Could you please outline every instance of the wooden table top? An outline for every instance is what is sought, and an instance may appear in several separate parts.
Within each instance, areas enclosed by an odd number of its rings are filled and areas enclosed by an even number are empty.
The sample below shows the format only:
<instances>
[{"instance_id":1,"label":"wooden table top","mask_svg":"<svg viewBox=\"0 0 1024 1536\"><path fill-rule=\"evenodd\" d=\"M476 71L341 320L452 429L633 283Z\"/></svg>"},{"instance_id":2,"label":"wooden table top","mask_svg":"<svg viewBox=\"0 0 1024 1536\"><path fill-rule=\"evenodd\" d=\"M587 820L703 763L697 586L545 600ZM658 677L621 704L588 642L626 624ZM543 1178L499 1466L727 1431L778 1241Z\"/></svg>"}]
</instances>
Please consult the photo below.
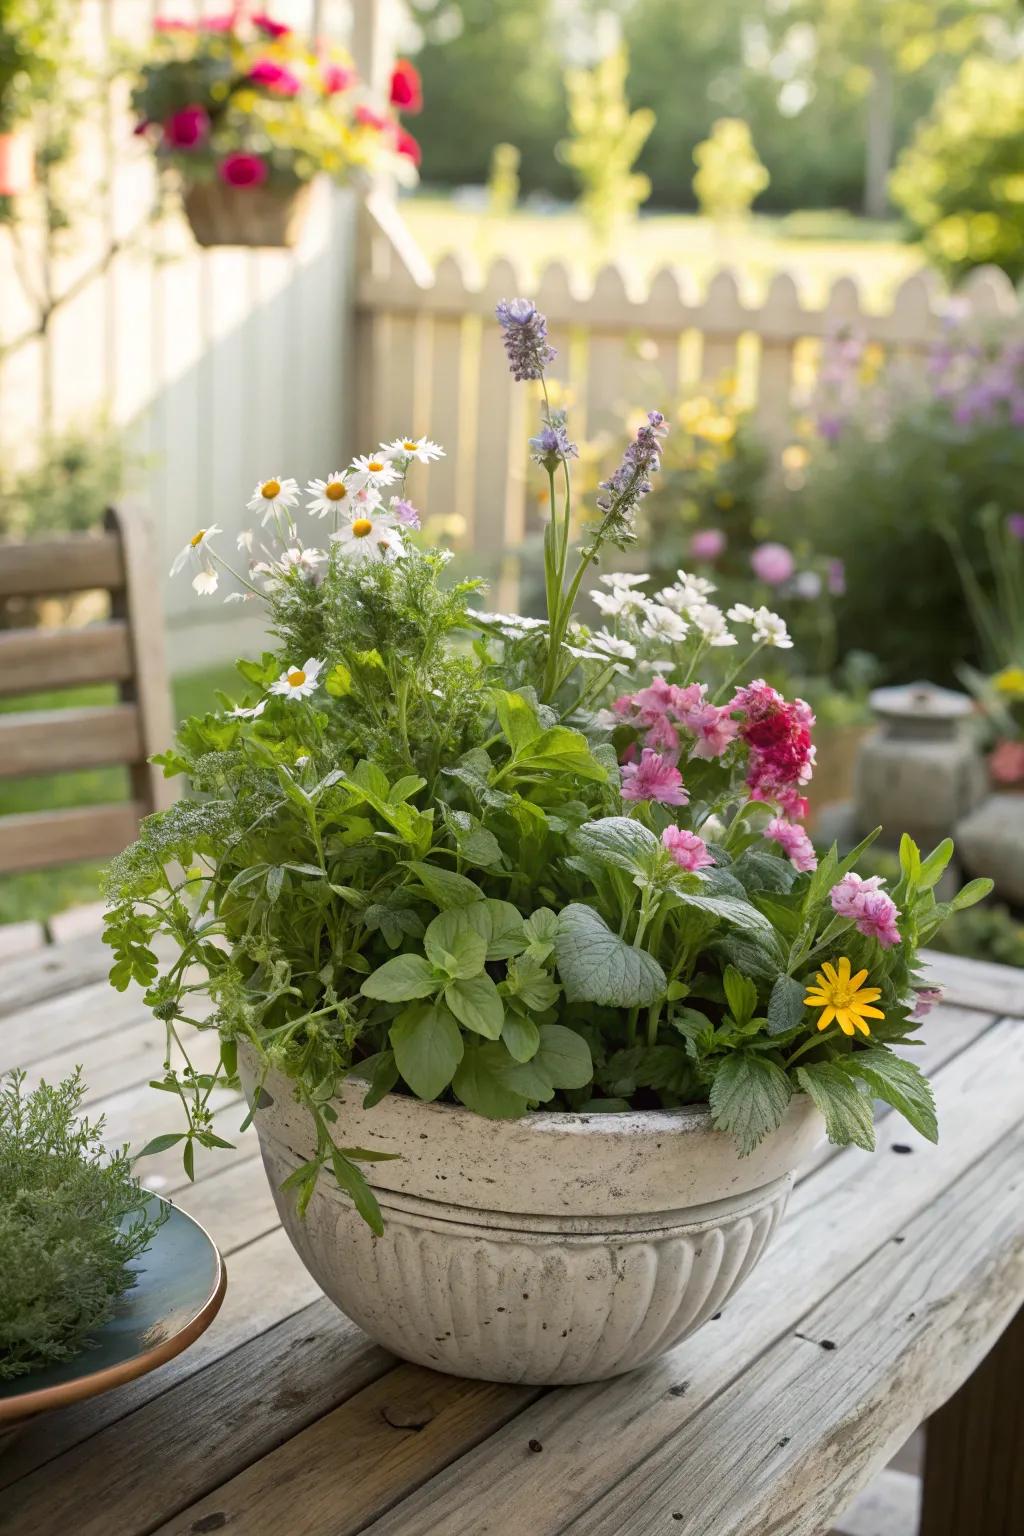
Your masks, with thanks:
<instances>
[{"instance_id":1,"label":"wooden table top","mask_svg":"<svg viewBox=\"0 0 1024 1536\"><path fill-rule=\"evenodd\" d=\"M825 1148L805 1169L774 1245L722 1315L651 1368L605 1383L557 1391L462 1381L398 1361L370 1341L320 1294L279 1226L252 1129L239 1136L240 1102L222 1093L215 1118L234 1151L198 1153L196 1184L188 1186L173 1150L139 1165L147 1184L174 1198L208 1228L228 1260L228 1296L213 1326L191 1349L161 1369L113 1393L33 1422L0 1456L0 1529L8 1536L190 1536L225 1530L251 1536L639 1536L819 1536L911 1433L970 1374L1024 1301L1024 971L933 955L931 972L947 989L947 1000L921 1030L929 1043L915 1057L934 1076L941 1141L932 1148L892 1113L879 1113L877 1154ZM82 1063L93 1113L105 1112L109 1142L136 1144L175 1126L173 1104L146 1087L161 1058L162 1027L146 1015L138 993L114 994L104 981L110 955L89 936L0 962L0 1070L17 1064L51 1079Z\"/></svg>"}]
</instances>

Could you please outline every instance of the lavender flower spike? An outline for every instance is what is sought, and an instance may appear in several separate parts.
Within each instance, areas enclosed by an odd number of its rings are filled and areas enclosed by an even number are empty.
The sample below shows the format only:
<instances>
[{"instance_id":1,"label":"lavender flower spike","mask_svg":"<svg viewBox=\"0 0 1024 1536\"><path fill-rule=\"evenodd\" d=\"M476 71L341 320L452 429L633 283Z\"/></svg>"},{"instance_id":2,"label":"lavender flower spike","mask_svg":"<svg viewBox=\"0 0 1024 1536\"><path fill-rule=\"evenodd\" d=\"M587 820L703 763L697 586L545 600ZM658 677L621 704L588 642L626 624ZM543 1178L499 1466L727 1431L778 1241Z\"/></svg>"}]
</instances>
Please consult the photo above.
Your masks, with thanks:
<instances>
[{"instance_id":1,"label":"lavender flower spike","mask_svg":"<svg viewBox=\"0 0 1024 1536\"><path fill-rule=\"evenodd\" d=\"M666 435L665 418L659 411L648 412L648 423L638 429L635 439L625 450L622 462L610 478L600 484L597 505L606 518L605 537L621 547L634 537L633 521L636 505L652 488L650 477L660 468L660 439Z\"/></svg>"},{"instance_id":2,"label":"lavender flower spike","mask_svg":"<svg viewBox=\"0 0 1024 1536\"><path fill-rule=\"evenodd\" d=\"M547 365L557 355L548 342L546 318L529 299L519 297L501 301L496 307L496 316L501 327L510 369L516 381L540 379Z\"/></svg>"},{"instance_id":3,"label":"lavender flower spike","mask_svg":"<svg viewBox=\"0 0 1024 1536\"><path fill-rule=\"evenodd\" d=\"M569 440L566 429L564 412L552 411L537 435L529 439L529 445L532 451L531 456L535 462L552 471L569 458L578 458L578 446Z\"/></svg>"}]
</instances>

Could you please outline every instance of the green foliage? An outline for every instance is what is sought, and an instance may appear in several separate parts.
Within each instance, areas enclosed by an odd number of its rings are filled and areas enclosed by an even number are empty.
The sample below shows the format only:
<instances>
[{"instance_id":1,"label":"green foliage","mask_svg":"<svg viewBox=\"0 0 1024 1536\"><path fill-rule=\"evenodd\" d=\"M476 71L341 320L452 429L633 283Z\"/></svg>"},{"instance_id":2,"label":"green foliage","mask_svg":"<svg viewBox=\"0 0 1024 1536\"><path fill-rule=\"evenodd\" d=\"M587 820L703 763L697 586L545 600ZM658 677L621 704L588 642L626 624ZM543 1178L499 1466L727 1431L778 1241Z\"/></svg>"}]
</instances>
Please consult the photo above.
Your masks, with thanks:
<instances>
[{"instance_id":1,"label":"green foliage","mask_svg":"<svg viewBox=\"0 0 1024 1536\"><path fill-rule=\"evenodd\" d=\"M601 59L593 69L569 70L566 75L570 136L557 146L559 157L570 166L580 186L580 207L599 246L607 247L635 217L638 208L651 194L650 180L632 169L655 125L655 115L649 108L631 111L625 89L629 57L621 46Z\"/></svg>"},{"instance_id":2,"label":"green foliage","mask_svg":"<svg viewBox=\"0 0 1024 1536\"><path fill-rule=\"evenodd\" d=\"M131 1264L149 1246L163 1217L152 1219L148 1197L133 1176L125 1149L106 1156L102 1142L103 1123L78 1118L85 1089L78 1071L57 1086L43 1085L28 1093L23 1073L11 1072L0 1080L0 1346L0 1381L15 1379L46 1366L69 1360L91 1344L96 1332L112 1317L117 1302L134 1282Z\"/></svg>"},{"instance_id":3,"label":"green foliage","mask_svg":"<svg viewBox=\"0 0 1024 1536\"><path fill-rule=\"evenodd\" d=\"M37 463L30 469L4 472L0 481L0 537L21 539L73 531L87 531L101 527L106 509L119 502L131 464L120 435L100 422L87 430L72 431L42 444Z\"/></svg>"},{"instance_id":4,"label":"green foliage","mask_svg":"<svg viewBox=\"0 0 1024 1536\"><path fill-rule=\"evenodd\" d=\"M496 217L507 217L516 207L519 197L519 168L521 160L520 152L514 144L500 143L495 145L491 153L490 166L487 182L489 213Z\"/></svg>"},{"instance_id":5,"label":"green foliage","mask_svg":"<svg viewBox=\"0 0 1024 1536\"><path fill-rule=\"evenodd\" d=\"M4 0L0 12L0 132L5 133L30 116L35 106L46 99L53 90L66 44L74 7L65 0Z\"/></svg>"},{"instance_id":6,"label":"green foliage","mask_svg":"<svg viewBox=\"0 0 1024 1536\"><path fill-rule=\"evenodd\" d=\"M891 178L891 194L921 237L931 260L950 277L959 277L975 266L990 263L1002 266L1014 281L1024 275L1024 60L978 57L969 58L917 130Z\"/></svg>"},{"instance_id":7,"label":"green foliage","mask_svg":"<svg viewBox=\"0 0 1024 1536\"><path fill-rule=\"evenodd\" d=\"M720 118L713 124L709 137L694 149L694 160L698 168L693 179L693 187L701 212L716 221L741 219L748 214L753 203L769 184L770 178L756 151L748 124L739 118Z\"/></svg>"}]
</instances>

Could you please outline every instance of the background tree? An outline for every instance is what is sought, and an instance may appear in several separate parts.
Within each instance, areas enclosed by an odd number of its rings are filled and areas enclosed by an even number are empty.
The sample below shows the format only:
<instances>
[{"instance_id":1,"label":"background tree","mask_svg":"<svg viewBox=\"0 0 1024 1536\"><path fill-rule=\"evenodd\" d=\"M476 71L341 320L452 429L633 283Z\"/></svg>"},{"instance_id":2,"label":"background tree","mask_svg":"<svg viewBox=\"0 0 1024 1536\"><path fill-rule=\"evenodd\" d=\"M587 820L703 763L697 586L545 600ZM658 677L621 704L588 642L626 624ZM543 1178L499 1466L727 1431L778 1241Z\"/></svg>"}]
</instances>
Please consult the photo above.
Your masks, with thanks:
<instances>
[{"instance_id":1,"label":"background tree","mask_svg":"<svg viewBox=\"0 0 1024 1536\"><path fill-rule=\"evenodd\" d=\"M753 202L768 185L770 178L756 151L748 124L740 118L722 118L714 122L710 137L694 149L694 159L698 167L693 179L693 188L702 213L715 220L738 220L748 215Z\"/></svg>"},{"instance_id":2,"label":"background tree","mask_svg":"<svg viewBox=\"0 0 1024 1536\"><path fill-rule=\"evenodd\" d=\"M580 187L579 205L599 246L607 246L621 229L635 218L638 207L651 195L650 179L632 169L656 122L650 108L631 111L625 89L629 59L622 45L602 58L593 68L566 71L566 88L569 105L570 136L558 145L558 157L572 169Z\"/></svg>"}]
</instances>

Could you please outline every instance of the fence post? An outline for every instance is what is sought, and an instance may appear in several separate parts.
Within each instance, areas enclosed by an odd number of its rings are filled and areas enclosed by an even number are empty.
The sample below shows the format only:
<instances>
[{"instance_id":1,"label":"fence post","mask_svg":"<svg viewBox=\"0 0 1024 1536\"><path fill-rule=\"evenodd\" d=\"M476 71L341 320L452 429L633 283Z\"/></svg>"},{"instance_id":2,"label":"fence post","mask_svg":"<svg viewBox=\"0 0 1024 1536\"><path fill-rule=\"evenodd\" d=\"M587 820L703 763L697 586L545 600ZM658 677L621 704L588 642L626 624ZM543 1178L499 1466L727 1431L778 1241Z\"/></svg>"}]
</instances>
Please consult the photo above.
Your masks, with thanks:
<instances>
[{"instance_id":1,"label":"fence post","mask_svg":"<svg viewBox=\"0 0 1024 1536\"><path fill-rule=\"evenodd\" d=\"M393 0L358 0L353 9L351 50L357 67L362 78L374 93L386 96L395 57L394 39L396 18Z\"/></svg>"}]
</instances>

